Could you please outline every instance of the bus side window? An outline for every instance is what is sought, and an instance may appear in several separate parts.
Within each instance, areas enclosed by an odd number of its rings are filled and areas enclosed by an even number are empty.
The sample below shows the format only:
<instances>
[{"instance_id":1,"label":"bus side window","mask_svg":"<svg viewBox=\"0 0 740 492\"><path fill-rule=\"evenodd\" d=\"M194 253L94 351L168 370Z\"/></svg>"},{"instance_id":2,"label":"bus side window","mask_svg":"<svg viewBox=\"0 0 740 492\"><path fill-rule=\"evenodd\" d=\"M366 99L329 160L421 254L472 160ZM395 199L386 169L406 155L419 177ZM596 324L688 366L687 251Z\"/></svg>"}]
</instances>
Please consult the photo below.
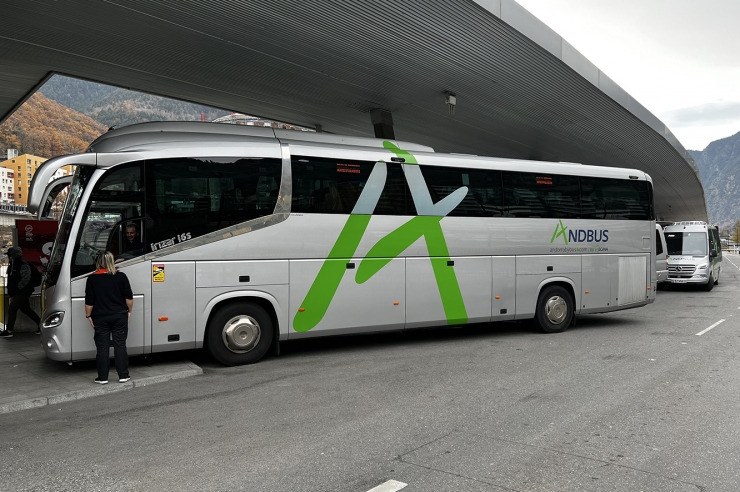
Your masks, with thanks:
<instances>
[{"instance_id":1,"label":"bus side window","mask_svg":"<svg viewBox=\"0 0 740 492\"><path fill-rule=\"evenodd\" d=\"M231 226L272 214L276 206L281 177L282 168L280 159L258 158L169 158L147 161L147 205L145 225L147 240L144 250L155 251Z\"/></svg>"},{"instance_id":2,"label":"bus side window","mask_svg":"<svg viewBox=\"0 0 740 492\"><path fill-rule=\"evenodd\" d=\"M582 218L620 220L648 220L652 218L651 199L648 182L644 181L604 178L580 177L581 195Z\"/></svg>"},{"instance_id":3,"label":"bus side window","mask_svg":"<svg viewBox=\"0 0 740 492\"><path fill-rule=\"evenodd\" d=\"M495 217L503 215L503 198L501 176L499 171L429 166L421 165L420 167L431 196L433 202L436 203L464 185L469 189L467 195L455 209L449 213L449 216L480 217Z\"/></svg>"},{"instance_id":4,"label":"bus side window","mask_svg":"<svg viewBox=\"0 0 740 492\"><path fill-rule=\"evenodd\" d=\"M297 213L349 214L353 209L374 167L374 162L304 156L293 156L292 161L292 177L293 187L291 211Z\"/></svg>"},{"instance_id":5,"label":"bus side window","mask_svg":"<svg viewBox=\"0 0 740 492\"><path fill-rule=\"evenodd\" d=\"M577 177L564 175L515 172L507 171L503 173L505 215L511 217L568 218L579 218L581 211L579 186Z\"/></svg>"}]
</instances>

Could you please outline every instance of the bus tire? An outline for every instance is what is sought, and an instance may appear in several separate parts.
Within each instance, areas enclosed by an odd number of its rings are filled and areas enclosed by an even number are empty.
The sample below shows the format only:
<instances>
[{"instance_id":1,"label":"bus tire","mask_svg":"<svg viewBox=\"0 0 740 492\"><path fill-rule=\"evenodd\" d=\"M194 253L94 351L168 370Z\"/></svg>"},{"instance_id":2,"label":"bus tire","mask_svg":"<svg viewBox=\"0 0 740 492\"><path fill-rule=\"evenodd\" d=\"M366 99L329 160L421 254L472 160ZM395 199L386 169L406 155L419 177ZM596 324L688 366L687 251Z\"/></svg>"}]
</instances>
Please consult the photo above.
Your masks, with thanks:
<instances>
[{"instance_id":1,"label":"bus tire","mask_svg":"<svg viewBox=\"0 0 740 492\"><path fill-rule=\"evenodd\" d=\"M221 307L211 318L206 336L206 343L210 354L218 361L225 365L230 366L249 364L257 362L266 354L270 347L273 339L273 325L270 315L260 306L250 302L240 302Z\"/></svg>"},{"instance_id":2,"label":"bus tire","mask_svg":"<svg viewBox=\"0 0 740 492\"><path fill-rule=\"evenodd\" d=\"M711 273L708 281L707 284L703 285L702 288L703 290L708 292L712 290L715 284L712 274Z\"/></svg>"},{"instance_id":3,"label":"bus tire","mask_svg":"<svg viewBox=\"0 0 740 492\"><path fill-rule=\"evenodd\" d=\"M540 328L546 333L557 333L562 332L570 325L573 315L573 301L569 292L564 288L558 285L553 285L544 288L539 295L537 304L535 317Z\"/></svg>"}]
</instances>

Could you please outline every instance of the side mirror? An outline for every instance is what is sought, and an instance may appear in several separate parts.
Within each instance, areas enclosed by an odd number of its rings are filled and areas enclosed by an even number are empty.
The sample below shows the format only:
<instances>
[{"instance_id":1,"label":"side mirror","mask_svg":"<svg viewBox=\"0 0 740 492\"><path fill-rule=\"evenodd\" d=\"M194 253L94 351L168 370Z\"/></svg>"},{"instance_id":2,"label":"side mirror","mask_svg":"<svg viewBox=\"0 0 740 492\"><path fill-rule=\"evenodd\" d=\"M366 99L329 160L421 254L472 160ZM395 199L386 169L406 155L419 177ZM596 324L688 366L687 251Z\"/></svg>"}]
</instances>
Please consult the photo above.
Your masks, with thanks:
<instances>
[{"instance_id":1,"label":"side mirror","mask_svg":"<svg viewBox=\"0 0 740 492\"><path fill-rule=\"evenodd\" d=\"M714 258L717 257L717 251L711 248L709 256L710 258Z\"/></svg>"}]
</instances>

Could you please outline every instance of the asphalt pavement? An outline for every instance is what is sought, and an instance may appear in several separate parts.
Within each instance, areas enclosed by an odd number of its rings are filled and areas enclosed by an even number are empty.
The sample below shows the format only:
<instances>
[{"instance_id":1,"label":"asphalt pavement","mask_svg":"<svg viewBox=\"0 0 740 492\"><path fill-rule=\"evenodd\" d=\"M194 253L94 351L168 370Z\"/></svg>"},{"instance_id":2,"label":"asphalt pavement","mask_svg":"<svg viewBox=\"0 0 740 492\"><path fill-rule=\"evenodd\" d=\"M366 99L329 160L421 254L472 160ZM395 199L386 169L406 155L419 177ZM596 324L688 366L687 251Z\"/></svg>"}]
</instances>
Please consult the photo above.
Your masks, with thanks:
<instances>
[{"instance_id":1,"label":"asphalt pavement","mask_svg":"<svg viewBox=\"0 0 740 492\"><path fill-rule=\"evenodd\" d=\"M192 361L204 370L202 376L7 414L0 424L0 490L100 490L409 491L735 491L740 489L740 426L736 411L740 403L740 256L726 255L720 283L711 293L683 285L658 292L656 303L639 309L579 317L576 326L561 334L543 335L530 324L513 322L284 343L280 354L249 366L225 368L199 355Z\"/></svg>"}]
</instances>

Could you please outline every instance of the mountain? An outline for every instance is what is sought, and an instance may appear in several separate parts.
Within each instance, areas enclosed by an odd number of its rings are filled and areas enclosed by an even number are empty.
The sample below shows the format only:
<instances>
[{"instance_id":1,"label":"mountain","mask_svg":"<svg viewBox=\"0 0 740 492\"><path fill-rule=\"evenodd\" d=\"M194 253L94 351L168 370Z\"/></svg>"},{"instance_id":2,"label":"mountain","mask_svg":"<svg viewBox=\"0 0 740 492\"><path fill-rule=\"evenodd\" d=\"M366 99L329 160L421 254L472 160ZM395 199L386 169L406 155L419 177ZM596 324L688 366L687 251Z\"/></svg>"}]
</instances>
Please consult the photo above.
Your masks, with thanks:
<instances>
[{"instance_id":1,"label":"mountain","mask_svg":"<svg viewBox=\"0 0 740 492\"><path fill-rule=\"evenodd\" d=\"M230 112L206 106L128 90L88 81L55 75L38 90L47 97L84 114L106 125L119 127L147 121L199 121L203 113L207 122L230 113Z\"/></svg>"},{"instance_id":2,"label":"mountain","mask_svg":"<svg viewBox=\"0 0 740 492\"><path fill-rule=\"evenodd\" d=\"M740 132L732 136L712 142L702 151L689 151L698 166L704 187L710 222L723 226L732 226L740 217Z\"/></svg>"},{"instance_id":3,"label":"mountain","mask_svg":"<svg viewBox=\"0 0 740 492\"><path fill-rule=\"evenodd\" d=\"M32 96L0 126L0 157L7 155L6 150L10 148L18 149L20 154L28 153L42 157L49 158L59 155L84 152L90 143L109 128L95 120L36 93Z\"/></svg>"}]
</instances>

